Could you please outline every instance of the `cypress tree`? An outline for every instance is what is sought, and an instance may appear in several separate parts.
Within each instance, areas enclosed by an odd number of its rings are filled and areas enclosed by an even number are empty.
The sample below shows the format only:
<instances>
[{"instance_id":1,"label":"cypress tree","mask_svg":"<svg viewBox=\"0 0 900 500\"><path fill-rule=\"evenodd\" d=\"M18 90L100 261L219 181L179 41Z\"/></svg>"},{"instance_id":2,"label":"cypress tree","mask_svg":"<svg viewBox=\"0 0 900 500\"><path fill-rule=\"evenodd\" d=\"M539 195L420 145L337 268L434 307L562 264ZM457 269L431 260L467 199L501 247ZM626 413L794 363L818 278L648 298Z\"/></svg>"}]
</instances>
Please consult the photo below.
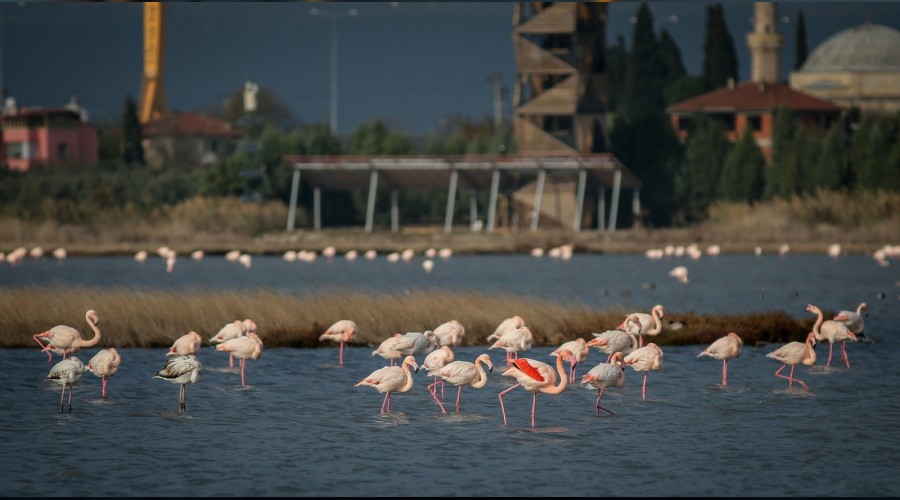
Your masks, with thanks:
<instances>
[{"instance_id":1,"label":"cypress tree","mask_svg":"<svg viewBox=\"0 0 900 500\"><path fill-rule=\"evenodd\" d=\"M641 107L663 108L662 89L665 84L665 69L659 49L659 45L653 30L653 17L646 3L642 2L638 10L632 36L632 49L629 54L623 99L622 103L627 109L636 112Z\"/></svg>"},{"instance_id":2,"label":"cypress tree","mask_svg":"<svg viewBox=\"0 0 900 500\"><path fill-rule=\"evenodd\" d=\"M721 4L716 4L707 7L707 17L706 36L704 44L704 52L703 73L707 81L708 89L714 89L726 85L729 78L733 78L735 82L739 81L738 63L733 39L727 28L724 16L724 11Z\"/></svg>"},{"instance_id":3,"label":"cypress tree","mask_svg":"<svg viewBox=\"0 0 900 500\"><path fill-rule=\"evenodd\" d=\"M122 152L122 158L125 163L130 165L135 163L144 164L144 152L142 144L143 135L137 112L136 102L128 95L125 101L122 122L122 134L124 142Z\"/></svg>"},{"instance_id":4,"label":"cypress tree","mask_svg":"<svg viewBox=\"0 0 900 500\"><path fill-rule=\"evenodd\" d=\"M607 50L607 54L609 81L608 101L610 111L616 111L621 101L621 96L624 93L628 62L628 53L624 38L621 34L617 36L616 45L611 45Z\"/></svg>"},{"instance_id":5,"label":"cypress tree","mask_svg":"<svg viewBox=\"0 0 900 500\"><path fill-rule=\"evenodd\" d=\"M679 207L679 221L688 224L704 220L707 216L709 206L716 198L722 166L731 146L721 125L704 114L697 114L694 118L694 123L690 130L685 146L684 160L675 176L674 184L676 200Z\"/></svg>"},{"instance_id":6,"label":"cypress tree","mask_svg":"<svg viewBox=\"0 0 900 500\"><path fill-rule=\"evenodd\" d=\"M796 34L795 49L795 62L794 69L799 70L802 66L807 58L808 53L806 35L805 23L802 9L798 9Z\"/></svg>"},{"instance_id":7,"label":"cypress tree","mask_svg":"<svg viewBox=\"0 0 900 500\"><path fill-rule=\"evenodd\" d=\"M847 184L847 164L843 132L840 124L834 123L829 129L824 139L816 167L810 174L810 186L813 190L817 187L829 190L836 190Z\"/></svg>"},{"instance_id":8,"label":"cypress tree","mask_svg":"<svg viewBox=\"0 0 900 500\"><path fill-rule=\"evenodd\" d=\"M720 191L723 198L727 200L752 203L762 198L764 183L763 173L764 157L752 134L752 129L747 127L735 146L726 157L722 171L720 185Z\"/></svg>"},{"instance_id":9,"label":"cypress tree","mask_svg":"<svg viewBox=\"0 0 900 500\"><path fill-rule=\"evenodd\" d=\"M766 170L766 184L764 196L767 200L776 197L789 197L794 191L794 186L783 185L783 182L787 182L785 171L788 168L786 162L797 127L793 114L787 108L779 108L776 112L773 126L772 149L770 165Z\"/></svg>"}]
</instances>

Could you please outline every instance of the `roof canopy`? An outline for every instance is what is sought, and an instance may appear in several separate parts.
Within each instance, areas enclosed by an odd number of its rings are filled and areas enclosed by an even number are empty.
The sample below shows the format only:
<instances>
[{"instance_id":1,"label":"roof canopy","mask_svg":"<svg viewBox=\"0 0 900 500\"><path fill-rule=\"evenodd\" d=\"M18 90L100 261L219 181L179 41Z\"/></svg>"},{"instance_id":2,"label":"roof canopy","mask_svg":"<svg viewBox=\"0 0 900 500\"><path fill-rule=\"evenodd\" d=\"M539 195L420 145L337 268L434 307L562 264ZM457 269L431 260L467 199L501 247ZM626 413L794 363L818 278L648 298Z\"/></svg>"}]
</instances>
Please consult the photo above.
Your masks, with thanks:
<instances>
[{"instance_id":1,"label":"roof canopy","mask_svg":"<svg viewBox=\"0 0 900 500\"><path fill-rule=\"evenodd\" d=\"M668 112L677 114L694 112L719 113L742 111L771 111L781 107L796 111L808 111L837 113L843 108L836 103L799 91L780 83L770 83L742 82L734 88L724 87L674 104L668 108Z\"/></svg>"}]
</instances>

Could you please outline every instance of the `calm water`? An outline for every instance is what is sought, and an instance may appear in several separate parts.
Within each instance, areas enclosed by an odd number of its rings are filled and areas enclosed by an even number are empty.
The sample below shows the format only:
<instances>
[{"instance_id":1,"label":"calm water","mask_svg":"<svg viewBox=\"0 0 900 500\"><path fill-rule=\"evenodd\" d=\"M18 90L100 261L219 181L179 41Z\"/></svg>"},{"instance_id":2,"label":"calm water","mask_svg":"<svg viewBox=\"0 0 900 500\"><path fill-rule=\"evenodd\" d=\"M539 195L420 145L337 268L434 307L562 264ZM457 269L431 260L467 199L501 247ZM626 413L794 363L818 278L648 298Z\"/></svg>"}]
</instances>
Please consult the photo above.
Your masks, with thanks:
<instances>
[{"instance_id":1,"label":"calm water","mask_svg":"<svg viewBox=\"0 0 900 500\"><path fill-rule=\"evenodd\" d=\"M795 371L811 388L788 390L786 381L772 376L780 364L764 356L778 346L745 346L742 356L729 364L729 387L721 388L721 362L696 356L703 346L666 347L662 370L649 375L647 401L641 400L641 373L626 370L626 387L608 390L603 405L617 415L594 416L595 391L572 386L558 396L538 395L536 429L530 427L531 394L517 388L505 397L509 425L503 427L497 393L511 385L511 379L501 376L503 353L490 351L496 367L485 389L464 388L461 413L442 415L425 388L429 377L420 371L412 391L392 397L393 414L379 414L383 394L353 384L386 363L362 347L347 349L344 367L337 366L337 349L266 349L261 359L248 362L248 387L241 387L239 371L227 368L227 357L206 346L198 356L205 366L199 383L187 386L185 414L177 411L178 386L151 377L164 361L165 349L122 349L123 367L109 382L107 401L100 400L100 380L88 373L76 387L72 413L58 413L59 388L43 380L51 366L37 349L0 350L0 371L8 376L0 389L0 416L3 495L14 496L515 496L898 496L900 480L894 473L900 452L900 401L895 396L900 355L892 340L898 335L898 261L883 269L866 255L833 260L825 256L752 257L746 256L650 261L640 256L576 256L569 262L518 256L454 256L427 274L418 265L379 261L287 263L278 258L255 258L250 270L215 256L196 263L182 257L170 275L158 257L139 265L129 258L70 258L60 264L49 259L0 268L0 287L59 284L177 289L265 288L303 294L327 287L418 293L436 289L499 291L586 304L593 307L623 306L643 311L660 302L670 311L713 313L782 310L802 319L807 302L833 310L869 303L866 332L875 342L849 344L850 370L835 362L826 370L827 345L818 345L819 364ZM681 285L667 275L679 263L691 269L691 283ZM606 357L595 351L577 368L579 377ZM456 348L457 359L473 360L485 347ZM550 346L531 350L526 356L549 362ZM446 387L445 406L452 407L456 388ZM99 349L87 349L77 355L85 362Z\"/></svg>"}]
</instances>

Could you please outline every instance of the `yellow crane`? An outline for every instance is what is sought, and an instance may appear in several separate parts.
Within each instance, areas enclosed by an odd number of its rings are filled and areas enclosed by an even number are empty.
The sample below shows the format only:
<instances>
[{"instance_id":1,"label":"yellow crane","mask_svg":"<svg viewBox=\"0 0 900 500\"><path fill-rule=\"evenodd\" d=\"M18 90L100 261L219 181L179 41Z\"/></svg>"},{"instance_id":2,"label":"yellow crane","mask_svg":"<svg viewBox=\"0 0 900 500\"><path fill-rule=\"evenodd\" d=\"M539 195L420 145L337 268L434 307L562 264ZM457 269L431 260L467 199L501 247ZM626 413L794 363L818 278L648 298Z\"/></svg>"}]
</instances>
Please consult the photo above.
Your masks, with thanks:
<instances>
[{"instance_id":1,"label":"yellow crane","mask_svg":"<svg viewBox=\"0 0 900 500\"><path fill-rule=\"evenodd\" d=\"M139 107L139 117L141 125L160 119L166 112L165 94L163 85L165 44L165 4L161 2L146 2L143 7L144 25L144 66Z\"/></svg>"}]
</instances>

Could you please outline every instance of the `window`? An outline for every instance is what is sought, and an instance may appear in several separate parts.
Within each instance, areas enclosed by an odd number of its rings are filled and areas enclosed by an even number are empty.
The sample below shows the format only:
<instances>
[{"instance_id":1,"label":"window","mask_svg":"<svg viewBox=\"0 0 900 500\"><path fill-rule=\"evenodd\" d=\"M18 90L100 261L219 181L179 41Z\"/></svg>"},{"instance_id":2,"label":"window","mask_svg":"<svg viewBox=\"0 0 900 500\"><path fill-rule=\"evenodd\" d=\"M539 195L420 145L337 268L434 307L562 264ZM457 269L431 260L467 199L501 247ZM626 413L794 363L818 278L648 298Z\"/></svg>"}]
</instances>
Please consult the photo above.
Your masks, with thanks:
<instances>
[{"instance_id":1,"label":"window","mask_svg":"<svg viewBox=\"0 0 900 500\"><path fill-rule=\"evenodd\" d=\"M747 116L747 122L748 126L754 131L760 131L762 127L762 117L758 115L754 116Z\"/></svg>"},{"instance_id":2,"label":"window","mask_svg":"<svg viewBox=\"0 0 900 500\"><path fill-rule=\"evenodd\" d=\"M62 143L57 144L57 159L63 160L68 158L70 150L69 144L60 142Z\"/></svg>"},{"instance_id":3,"label":"window","mask_svg":"<svg viewBox=\"0 0 900 500\"><path fill-rule=\"evenodd\" d=\"M37 144L33 142L11 142L6 144L7 154L7 158L16 159L30 159L36 157L37 151Z\"/></svg>"}]
</instances>

